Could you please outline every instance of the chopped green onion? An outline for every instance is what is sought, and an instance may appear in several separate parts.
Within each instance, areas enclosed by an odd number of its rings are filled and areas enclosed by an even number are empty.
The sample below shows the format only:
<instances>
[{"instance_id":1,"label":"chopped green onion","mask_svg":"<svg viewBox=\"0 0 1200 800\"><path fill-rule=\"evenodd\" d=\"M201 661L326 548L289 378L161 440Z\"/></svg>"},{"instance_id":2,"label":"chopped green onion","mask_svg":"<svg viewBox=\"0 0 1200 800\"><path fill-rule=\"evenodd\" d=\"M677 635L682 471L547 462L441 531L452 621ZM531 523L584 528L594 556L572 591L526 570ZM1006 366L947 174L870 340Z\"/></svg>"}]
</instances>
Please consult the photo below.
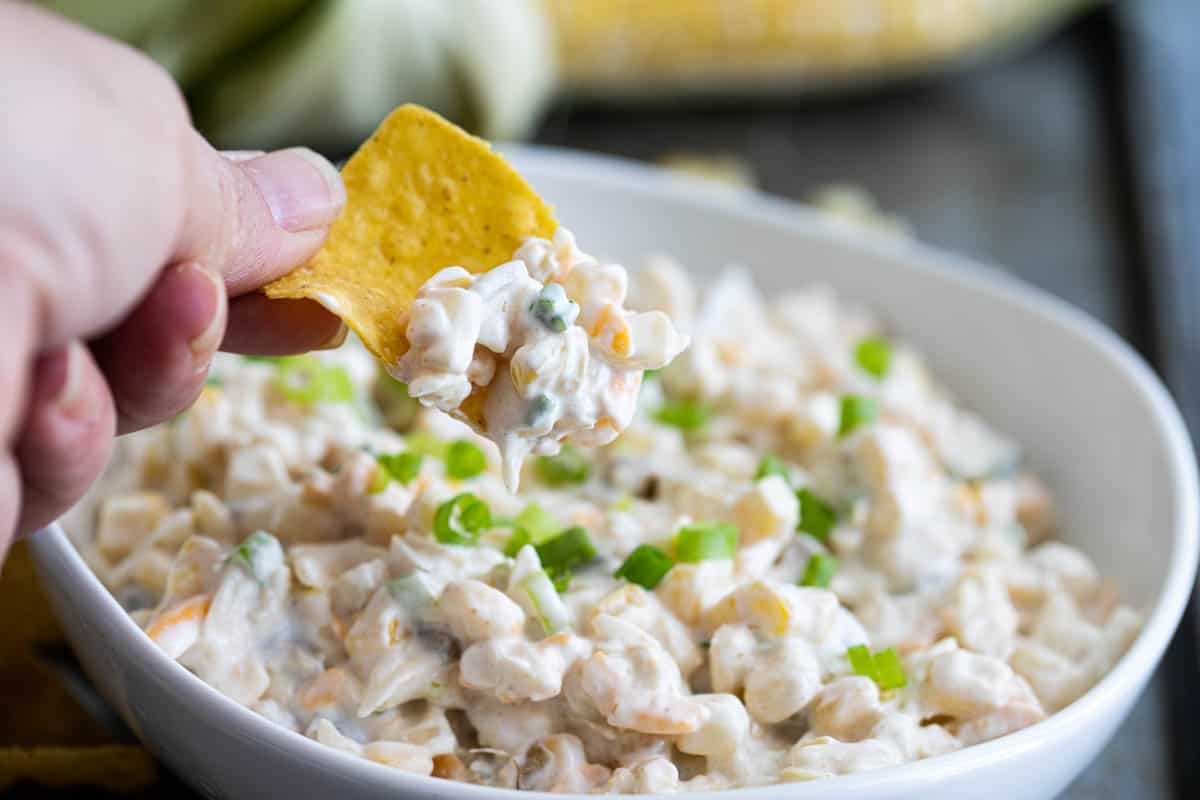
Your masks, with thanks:
<instances>
[{"instance_id":1,"label":"chopped green onion","mask_svg":"<svg viewBox=\"0 0 1200 800\"><path fill-rule=\"evenodd\" d=\"M617 578L622 578L652 591L661 581L674 565L674 561L662 550L652 545L642 544L633 550L613 575Z\"/></svg>"},{"instance_id":2,"label":"chopped green onion","mask_svg":"<svg viewBox=\"0 0 1200 800\"><path fill-rule=\"evenodd\" d=\"M847 655L851 667L856 674L876 680L877 680L877 670L873 659L867 646L859 644L848 648Z\"/></svg>"},{"instance_id":3,"label":"chopped green onion","mask_svg":"<svg viewBox=\"0 0 1200 800\"><path fill-rule=\"evenodd\" d=\"M543 570L531 574L522 580L518 586L524 592L533 608L536 616L548 636L565 627L568 621L567 611L550 577Z\"/></svg>"},{"instance_id":4,"label":"chopped green onion","mask_svg":"<svg viewBox=\"0 0 1200 800\"><path fill-rule=\"evenodd\" d=\"M383 492L391 482L391 478L387 470L381 466L377 465L367 490L367 495L374 495Z\"/></svg>"},{"instance_id":5,"label":"chopped green onion","mask_svg":"<svg viewBox=\"0 0 1200 800\"><path fill-rule=\"evenodd\" d=\"M731 523L710 521L694 523L680 529L676 537L675 554L677 561L692 563L710 560L732 559L735 555L738 541L738 531Z\"/></svg>"},{"instance_id":6,"label":"chopped green onion","mask_svg":"<svg viewBox=\"0 0 1200 800\"><path fill-rule=\"evenodd\" d=\"M854 350L854 358L861 369L879 379L884 378L890 368L892 349L891 345L885 338L872 336L859 341Z\"/></svg>"},{"instance_id":7,"label":"chopped green onion","mask_svg":"<svg viewBox=\"0 0 1200 800\"><path fill-rule=\"evenodd\" d=\"M394 378L386 369L380 361L377 368L377 383L382 389L390 394L399 398L401 397L416 402L409 393L407 384Z\"/></svg>"},{"instance_id":8,"label":"chopped green onion","mask_svg":"<svg viewBox=\"0 0 1200 800\"><path fill-rule=\"evenodd\" d=\"M433 595L421 574L415 572L409 575L387 581L385 585L389 593L405 611L415 618L419 617L422 613L432 605L434 601Z\"/></svg>"},{"instance_id":9,"label":"chopped green onion","mask_svg":"<svg viewBox=\"0 0 1200 800\"><path fill-rule=\"evenodd\" d=\"M895 689L907 685L907 679L898 656L891 647L872 655L865 645L857 645L847 649L847 657L854 672L859 675L870 678L882 689Z\"/></svg>"},{"instance_id":10,"label":"chopped green onion","mask_svg":"<svg viewBox=\"0 0 1200 800\"><path fill-rule=\"evenodd\" d=\"M481 449L473 443L467 440L456 440L449 445L445 457L446 472L450 477L462 480L472 478L483 472L486 467L486 459Z\"/></svg>"},{"instance_id":11,"label":"chopped green onion","mask_svg":"<svg viewBox=\"0 0 1200 800\"><path fill-rule=\"evenodd\" d=\"M561 594L565 592L569 586L570 580L572 576L572 570L563 568L565 569L547 569L546 572L549 577L557 593Z\"/></svg>"},{"instance_id":12,"label":"chopped green onion","mask_svg":"<svg viewBox=\"0 0 1200 800\"><path fill-rule=\"evenodd\" d=\"M389 478L397 480L403 485L407 485L416 478L420 471L423 457L420 453L408 451L399 453L379 455L376 460L381 469Z\"/></svg>"},{"instance_id":13,"label":"chopped green onion","mask_svg":"<svg viewBox=\"0 0 1200 800\"><path fill-rule=\"evenodd\" d=\"M509 558L515 558L523 547L533 543L532 537L527 529L520 527L516 527L512 535L504 547L502 551L505 556Z\"/></svg>"},{"instance_id":14,"label":"chopped green onion","mask_svg":"<svg viewBox=\"0 0 1200 800\"><path fill-rule=\"evenodd\" d=\"M514 528L513 533L502 550L503 554L510 558L515 558L522 548L527 544L537 545L546 541L562 530L561 524L540 506L535 503L528 503L514 519L509 520L493 519L493 526L505 525Z\"/></svg>"},{"instance_id":15,"label":"chopped green onion","mask_svg":"<svg viewBox=\"0 0 1200 800\"><path fill-rule=\"evenodd\" d=\"M805 570L800 582L802 586L822 588L828 588L839 567L839 563L835 556L824 553L816 553L810 557L806 565Z\"/></svg>"},{"instance_id":16,"label":"chopped green onion","mask_svg":"<svg viewBox=\"0 0 1200 800\"><path fill-rule=\"evenodd\" d=\"M564 530L556 536L536 546L537 553L544 569L553 574L557 574L593 560L597 556L597 552L585 528L576 526Z\"/></svg>"},{"instance_id":17,"label":"chopped green onion","mask_svg":"<svg viewBox=\"0 0 1200 800\"><path fill-rule=\"evenodd\" d=\"M907 683L907 679L897 654L891 647L874 654L874 661L878 675L877 681L881 689L895 689L904 687Z\"/></svg>"},{"instance_id":18,"label":"chopped green onion","mask_svg":"<svg viewBox=\"0 0 1200 800\"><path fill-rule=\"evenodd\" d=\"M797 530L808 534L821 541L827 540L837 521L836 511L807 488L801 488L796 494L799 502L800 516L797 526Z\"/></svg>"},{"instance_id":19,"label":"chopped green onion","mask_svg":"<svg viewBox=\"0 0 1200 800\"><path fill-rule=\"evenodd\" d=\"M657 379L661 376L662 368L657 369L648 369L643 371L644 380L653 379Z\"/></svg>"},{"instance_id":20,"label":"chopped green onion","mask_svg":"<svg viewBox=\"0 0 1200 800\"><path fill-rule=\"evenodd\" d=\"M535 470L538 477L545 484L556 487L586 482L591 472L591 464L578 449L566 444L556 456L540 456L534 461Z\"/></svg>"},{"instance_id":21,"label":"chopped green onion","mask_svg":"<svg viewBox=\"0 0 1200 800\"><path fill-rule=\"evenodd\" d=\"M279 364L285 357L274 356L242 355L242 360L249 362Z\"/></svg>"},{"instance_id":22,"label":"chopped green onion","mask_svg":"<svg viewBox=\"0 0 1200 800\"><path fill-rule=\"evenodd\" d=\"M579 313L579 305L568 298L562 285L558 283L547 283L529 306L530 313L545 327L552 332L561 333L574 323Z\"/></svg>"},{"instance_id":23,"label":"chopped green onion","mask_svg":"<svg viewBox=\"0 0 1200 800\"><path fill-rule=\"evenodd\" d=\"M674 402L668 402L655 411L654 419L661 424L675 427L685 432L695 431L702 428L708 423L710 412L706 407L693 400L682 400Z\"/></svg>"},{"instance_id":24,"label":"chopped green onion","mask_svg":"<svg viewBox=\"0 0 1200 800\"><path fill-rule=\"evenodd\" d=\"M413 431L404 437L407 451L441 459L445 458L449 447L448 443L425 431Z\"/></svg>"},{"instance_id":25,"label":"chopped green onion","mask_svg":"<svg viewBox=\"0 0 1200 800\"><path fill-rule=\"evenodd\" d=\"M529 532L533 543L540 543L545 541L562 529L561 523L552 515L536 503L529 503L521 511L515 520L517 526Z\"/></svg>"},{"instance_id":26,"label":"chopped green onion","mask_svg":"<svg viewBox=\"0 0 1200 800\"><path fill-rule=\"evenodd\" d=\"M222 376L211 372L207 374L204 382L206 386L212 386L217 387L222 386L224 381Z\"/></svg>"},{"instance_id":27,"label":"chopped green onion","mask_svg":"<svg viewBox=\"0 0 1200 800\"><path fill-rule=\"evenodd\" d=\"M838 432L838 436L844 436L862 426L874 423L878 418L878 407L876 401L872 398L860 395L846 395L841 398L840 405L840 418Z\"/></svg>"},{"instance_id":28,"label":"chopped green onion","mask_svg":"<svg viewBox=\"0 0 1200 800\"><path fill-rule=\"evenodd\" d=\"M354 386L348 374L343 368L324 364L313 356L304 355L280 358L276 361L277 371L274 381L275 388L284 398L296 404L306 406L331 403L349 403L354 401Z\"/></svg>"},{"instance_id":29,"label":"chopped green onion","mask_svg":"<svg viewBox=\"0 0 1200 800\"><path fill-rule=\"evenodd\" d=\"M436 509L433 525L435 536L440 543L453 545L474 546L478 543L480 532L492 526L490 508L472 493L462 493L443 503Z\"/></svg>"},{"instance_id":30,"label":"chopped green onion","mask_svg":"<svg viewBox=\"0 0 1200 800\"><path fill-rule=\"evenodd\" d=\"M611 510L621 512L630 512L633 508L633 499L631 495L627 493L624 493L615 501L611 507Z\"/></svg>"},{"instance_id":31,"label":"chopped green onion","mask_svg":"<svg viewBox=\"0 0 1200 800\"><path fill-rule=\"evenodd\" d=\"M783 477L790 482L791 474L785 462L773 455L769 454L762 459L759 464L755 474L755 481L771 475L778 475Z\"/></svg>"},{"instance_id":32,"label":"chopped green onion","mask_svg":"<svg viewBox=\"0 0 1200 800\"><path fill-rule=\"evenodd\" d=\"M530 402L525 415L525 425L532 427L539 425L545 418L545 417L553 412L557 404L554 398L546 394L537 394Z\"/></svg>"},{"instance_id":33,"label":"chopped green onion","mask_svg":"<svg viewBox=\"0 0 1200 800\"><path fill-rule=\"evenodd\" d=\"M420 408L420 402L409 395L407 384L397 380L379 362L372 394L374 400L384 420L388 426L396 430L408 430L413 425Z\"/></svg>"},{"instance_id":34,"label":"chopped green onion","mask_svg":"<svg viewBox=\"0 0 1200 800\"><path fill-rule=\"evenodd\" d=\"M244 569L260 584L265 582L269 576L285 564L284 553L278 539L266 531L259 530L250 534L234 549L229 558L230 562Z\"/></svg>"}]
</instances>

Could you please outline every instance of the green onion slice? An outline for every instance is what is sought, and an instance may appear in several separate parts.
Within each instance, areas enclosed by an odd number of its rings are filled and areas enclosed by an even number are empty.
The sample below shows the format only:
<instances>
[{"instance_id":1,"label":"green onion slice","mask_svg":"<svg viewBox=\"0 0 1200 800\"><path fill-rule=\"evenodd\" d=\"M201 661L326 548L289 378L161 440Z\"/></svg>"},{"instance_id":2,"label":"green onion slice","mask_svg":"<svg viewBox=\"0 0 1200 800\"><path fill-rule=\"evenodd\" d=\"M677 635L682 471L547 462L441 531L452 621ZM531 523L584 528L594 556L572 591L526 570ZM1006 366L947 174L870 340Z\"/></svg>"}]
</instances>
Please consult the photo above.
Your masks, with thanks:
<instances>
[{"instance_id":1,"label":"green onion slice","mask_svg":"<svg viewBox=\"0 0 1200 800\"><path fill-rule=\"evenodd\" d=\"M384 454L377 457L377 463L388 476L404 485L408 484L417 477L421 468L423 457L420 453L406 451L392 454Z\"/></svg>"},{"instance_id":2,"label":"green onion slice","mask_svg":"<svg viewBox=\"0 0 1200 800\"><path fill-rule=\"evenodd\" d=\"M533 543L533 538L527 529L517 526L502 550L503 554L509 558L515 558L523 547Z\"/></svg>"},{"instance_id":3,"label":"green onion slice","mask_svg":"<svg viewBox=\"0 0 1200 800\"><path fill-rule=\"evenodd\" d=\"M266 531L259 530L250 534L234 549L229 558L230 562L244 569L259 583L263 583L277 570L284 565L285 560L283 550L277 538Z\"/></svg>"},{"instance_id":4,"label":"green onion slice","mask_svg":"<svg viewBox=\"0 0 1200 800\"><path fill-rule=\"evenodd\" d=\"M450 445L443 440L425 431L414 431L404 436L407 451L444 460Z\"/></svg>"},{"instance_id":5,"label":"green onion slice","mask_svg":"<svg viewBox=\"0 0 1200 800\"><path fill-rule=\"evenodd\" d=\"M710 411L704 406L693 400L682 400L664 404L655 411L653 417L660 424L675 427L685 432L691 432L701 429L708 423L710 416Z\"/></svg>"},{"instance_id":6,"label":"green onion slice","mask_svg":"<svg viewBox=\"0 0 1200 800\"><path fill-rule=\"evenodd\" d=\"M367 494L372 495L378 494L384 491L391 481L391 477L386 469L381 466L377 466L372 476L371 482L367 489Z\"/></svg>"},{"instance_id":7,"label":"green onion slice","mask_svg":"<svg viewBox=\"0 0 1200 800\"><path fill-rule=\"evenodd\" d=\"M561 594L565 592L569 586L572 575L572 570L565 568L558 569L547 569L546 572L549 577L557 593Z\"/></svg>"},{"instance_id":8,"label":"green onion slice","mask_svg":"<svg viewBox=\"0 0 1200 800\"><path fill-rule=\"evenodd\" d=\"M872 398L860 395L846 395L841 398L840 405L840 418L838 432L839 437L844 436L860 427L874 423L878 418L879 414L877 402Z\"/></svg>"},{"instance_id":9,"label":"green onion slice","mask_svg":"<svg viewBox=\"0 0 1200 800\"><path fill-rule=\"evenodd\" d=\"M579 305L568 298L562 284L552 282L545 285L529 306L530 313L549 330L556 333L561 333L574 323L579 314Z\"/></svg>"},{"instance_id":10,"label":"green onion slice","mask_svg":"<svg viewBox=\"0 0 1200 800\"><path fill-rule=\"evenodd\" d=\"M397 398L417 402L410 397L407 384L398 380L389 373L380 361L377 365L377 385L384 391Z\"/></svg>"},{"instance_id":11,"label":"green onion slice","mask_svg":"<svg viewBox=\"0 0 1200 800\"><path fill-rule=\"evenodd\" d=\"M541 424L547 416L553 413L557 405L557 401L549 395L543 393L537 395L531 399L527 408L524 421L527 426L535 427Z\"/></svg>"},{"instance_id":12,"label":"green onion slice","mask_svg":"<svg viewBox=\"0 0 1200 800\"><path fill-rule=\"evenodd\" d=\"M790 482L791 475L786 463L774 455L769 454L762 459L759 464L754 477L756 481L772 475L778 475Z\"/></svg>"},{"instance_id":13,"label":"green onion slice","mask_svg":"<svg viewBox=\"0 0 1200 800\"><path fill-rule=\"evenodd\" d=\"M580 450L569 445L565 445L556 456L539 456L534 463L536 475L546 485L555 487L585 483L591 472L591 463Z\"/></svg>"},{"instance_id":14,"label":"green onion slice","mask_svg":"<svg viewBox=\"0 0 1200 800\"><path fill-rule=\"evenodd\" d=\"M870 652L866 645L859 644L848 648L847 657L854 672L859 675L870 678L878 683L878 676L875 664Z\"/></svg>"},{"instance_id":15,"label":"green onion slice","mask_svg":"<svg viewBox=\"0 0 1200 800\"><path fill-rule=\"evenodd\" d=\"M622 578L652 591L661 581L674 565L673 559L659 548L649 544L641 544L634 549L616 571L613 577Z\"/></svg>"},{"instance_id":16,"label":"green onion slice","mask_svg":"<svg viewBox=\"0 0 1200 800\"><path fill-rule=\"evenodd\" d=\"M537 553L544 569L553 574L558 574L589 562L597 556L597 552L585 528L576 526L567 529L550 539L536 545Z\"/></svg>"},{"instance_id":17,"label":"green onion slice","mask_svg":"<svg viewBox=\"0 0 1200 800\"><path fill-rule=\"evenodd\" d=\"M513 527L513 533L501 552L513 559L526 544L539 545L554 537L555 534L563 530L558 520L536 503L528 503L514 519L493 518L493 526Z\"/></svg>"},{"instance_id":18,"label":"green onion slice","mask_svg":"<svg viewBox=\"0 0 1200 800\"><path fill-rule=\"evenodd\" d=\"M354 386L347 372L341 367L324 364L313 356L301 355L276 359L277 370L273 385L284 398L298 405L306 406L334 403L351 403L354 399Z\"/></svg>"},{"instance_id":19,"label":"green onion slice","mask_svg":"<svg viewBox=\"0 0 1200 800\"><path fill-rule=\"evenodd\" d=\"M816 553L810 557L806 565L805 570L800 582L802 586L822 588L828 588L839 567L839 563L836 557L825 553Z\"/></svg>"},{"instance_id":20,"label":"green onion slice","mask_svg":"<svg viewBox=\"0 0 1200 800\"><path fill-rule=\"evenodd\" d=\"M528 531L534 543L544 542L562 529L561 523L552 515L536 503L528 503L515 518L515 525Z\"/></svg>"},{"instance_id":21,"label":"green onion slice","mask_svg":"<svg viewBox=\"0 0 1200 800\"><path fill-rule=\"evenodd\" d=\"M738 531L732 524L725 522L708 521L695 523L681 528L677 534L675 548L676 559L681 562L695 563L710 560L732 559L736 552L738 541Z\"/></svg>"},{"instance_id":22,"label":"green onion slice","mask_svg":"<svg viewBox=\"0 0 1200 800\"><path fill-rule=\"evenodd\" d=\"M876 336L861 339L854 349L854 358L859 367L876 378L881 380L889 371L892 353L892 346L886 339Z\"/></svg>"},{"instance_id":23,"label":"green onion slice","mask_svg":"<svg viewBox=\"0 0 1200 800\"><path fill-rule=\"evenodd\" d=\"M487 504L471 493L462 493L440 505L435 512L433 525L435 537L443 544L466 546L476 546L480 533L492 525L491 512Z\"/></svg>"},{"instance_id":24,"label":"green onion slice","mask_svg":"<svg viewBox=\"0 0 1200 800\"><path fill-rule=\"evenodd\" d=\"M895 689L904 687L907 683L907 679L898 656L892 647L874 654L873 658L878 675L877 681L881 689Z\"/></svg>"},{"instance_id":25,"label":"green onion slice","mask_svg":"<svg viewBox=\"0 0 1200 800\"><path fill-rule=\"evenodd\" d=\"M898 656L891 647L872 655L865 645L857 645L847 649L847 657L854 672L859 675L872 679L883 690L901 688L907 684L907 679Z\"/></svg>"},{"instance_id":26,"label":"green onion slice","mask_svg":"<svg viewBox=\"0 0 1200 800\"><path fill-rule=\"evenodd\" d=\"M486 459L481 449L473 443L467 440L458 440L451 443L447 449L445 457L446 472L450 477L461 480L472 478L483 472L486 467Z\"/></svg>"},{"instance_id":27,"label":"green onion slice","mask_svg":"<svg viewBox=\"0 0 1200 800\"><path fill-rule=\"evenodd\" d=\"M835 509L806 488L802 488L796 492L800 509L800 516L797 526L797 530L808 534L821 541L826 541L837 522L837 517Z\"/></svg>"},{"instance_id":28,"label":"green onion slice","mask_svg":"<svg viewBox=\"0 0 1200 800\"><path fill-rule=\"evenodd\" d=\"M381 415L388 426L396 430L407 430L411 428L421 407L419 401L409 395L407 384L395 379L382 364L378 362L372 396Z\"/></svg>"}]
</instances>

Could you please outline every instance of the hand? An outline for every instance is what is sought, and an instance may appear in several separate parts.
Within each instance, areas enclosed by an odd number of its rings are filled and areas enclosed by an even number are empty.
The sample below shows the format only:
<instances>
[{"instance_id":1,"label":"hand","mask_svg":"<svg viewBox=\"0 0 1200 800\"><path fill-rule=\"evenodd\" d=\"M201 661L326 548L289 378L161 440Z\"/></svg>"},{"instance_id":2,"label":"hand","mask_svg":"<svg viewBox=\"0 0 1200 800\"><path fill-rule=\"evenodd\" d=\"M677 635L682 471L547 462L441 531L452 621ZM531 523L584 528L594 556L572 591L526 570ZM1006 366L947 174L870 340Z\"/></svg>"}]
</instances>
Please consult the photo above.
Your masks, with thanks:
<instances>
[{"instance_id":1,"label":"hand","mask_svg":"<svg viewBox=\"0 0 1200 800\"><path fill-rule=\"evenodd\" d=\"M25 534L47 524L80 497L110 457L113 435L151 425L175 415L195 400L217 347L258 354L281 354L335 345L345 333L338 320L310 301L269 301L254 289L305 261L320 245L346 197L336 170L313 152L298 148L269 153L218 154L192 127L181 95L164 70L132 50L26 5L0 3L0 152L0 484L0 559L14 531Z\"/></svg>"}]
</instances>

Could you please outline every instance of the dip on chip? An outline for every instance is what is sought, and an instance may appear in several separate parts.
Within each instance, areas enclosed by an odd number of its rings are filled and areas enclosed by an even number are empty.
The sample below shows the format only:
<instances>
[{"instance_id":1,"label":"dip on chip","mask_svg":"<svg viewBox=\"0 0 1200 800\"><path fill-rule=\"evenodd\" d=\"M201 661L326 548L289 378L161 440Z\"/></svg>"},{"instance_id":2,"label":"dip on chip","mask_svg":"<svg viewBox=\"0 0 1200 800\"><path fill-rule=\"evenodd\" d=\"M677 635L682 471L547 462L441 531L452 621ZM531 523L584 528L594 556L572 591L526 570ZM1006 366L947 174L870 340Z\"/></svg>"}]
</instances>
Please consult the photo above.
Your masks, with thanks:
<instances>
[{"instance_id":1,"label":"dip on chip","mask_svg":"<svg viewBox=\"0 0 1200 800\"><path fill-rule=\"evenodd\" d=\"M349 200L344 214L333 224L326 246L306 265L265 287L270 298L312 298L342 317L414 398L465 421L500 447L508 487L516 489L521 463L530 452L555 454L563 440L593 447L612 441L633 417L644 370L662 368L688 345L663 311L634 312L624 308L629 276L621 265L601 263L577 249L572 233L558 226L549 207L491 146L421 107L406 104L392 113L342 170Z\"/></svg>"},{"instance_id":2,"label":"dip on chip","mask_svg":"<svg viewBox=\"0 0 1200 800\"><path fill-rule=\"evenodd\" d=\"M551 237L558 226L551 209L505 159L493 151L487 142L471 135L426 108L409 104L395 109L347 163L341 173L348 193L344 214L332 225L326 245L305 265L266 286L266 294L273 298L309 298L320 302L346 322L378 358L391 365L406 349L403 319L419 288L441 268L458 265L475 274L507 260L528 237Z\"/></svg>"}]
</instances>

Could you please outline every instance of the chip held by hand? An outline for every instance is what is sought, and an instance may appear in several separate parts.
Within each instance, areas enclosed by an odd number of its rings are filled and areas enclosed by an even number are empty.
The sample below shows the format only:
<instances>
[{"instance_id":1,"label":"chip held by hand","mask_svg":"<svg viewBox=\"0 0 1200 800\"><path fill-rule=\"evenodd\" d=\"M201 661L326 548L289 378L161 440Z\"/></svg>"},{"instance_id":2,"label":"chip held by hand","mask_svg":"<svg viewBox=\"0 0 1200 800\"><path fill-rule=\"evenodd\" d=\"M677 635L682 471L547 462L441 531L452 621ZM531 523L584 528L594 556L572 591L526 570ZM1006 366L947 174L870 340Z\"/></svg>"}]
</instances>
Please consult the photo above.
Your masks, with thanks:
<instances>
[{"instance_id":1,"label":"chip held by hand","mask_svg":"<svg viewBox=\"0 0 1200 800\"><path fill-rule=\"evenodd\" d=\"M475 274L507 261L528 237L551 237L558 225L550 208L508 162L485 141L471 135L426 108L409 104L394 110L346 164L341 173L347 190L347 207L331 227L326 244L308 263L264 287L270 298L309 298L317 301L344 320L356 332L370 351L388 365L396 364L407 349L404 320L417 291L434 274L445 267L460 266Z\"/></svg>"}]
</instances>

